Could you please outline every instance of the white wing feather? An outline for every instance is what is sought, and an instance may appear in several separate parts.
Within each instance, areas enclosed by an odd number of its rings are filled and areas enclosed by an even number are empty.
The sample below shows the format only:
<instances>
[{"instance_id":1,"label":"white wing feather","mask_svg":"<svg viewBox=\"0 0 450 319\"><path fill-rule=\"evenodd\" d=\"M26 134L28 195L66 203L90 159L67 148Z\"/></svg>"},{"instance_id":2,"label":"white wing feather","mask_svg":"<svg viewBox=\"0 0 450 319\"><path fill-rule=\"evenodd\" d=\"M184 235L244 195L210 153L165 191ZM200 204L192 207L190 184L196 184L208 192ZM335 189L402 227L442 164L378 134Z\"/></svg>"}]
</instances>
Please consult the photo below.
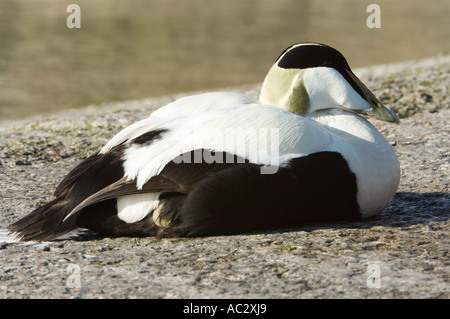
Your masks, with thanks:
<instances>
[{"instance_id":1,"label":"white wing feather","mask_svg":"<svg viewBox=\"0 0 450 319\"><path fill-rule=\"evenodd\" d=\"M256 104L246 104L246 105L203 112L199 115L176 119L161 127L168 130L161 138L148 145L136 145L126 150L124 163L125 175L130 180L136 179L138 188L140 188L152 177L159 174L166 164L180 155L191 150L202 149L226 152L247 158L250 162L265 165L282 164L294 154L308 154L329 149L333 143L332 135L314 121L268 105ZM261 149L260 134L266 134L266 145ZM239 144L236 140L244 138L244 144Z\"/></svg>"},{"instance_id":2,"label":"white wing feather","mask_svg":"<svg viewBox=\"0 0 450 319\"><path fill-rule=\"evenodd\" d=\"M211 110L224 108L237 105L244 105L254 103L260 103L255 98L239 93L217 92L206 93L190 96L177 100L155 111L147 118L137 122L127 127L118 133L100 150L100 154L106 153L116 146L140 136L152 130L158 129L176 119L194 116Z\"/></svg>"}]
</instances>

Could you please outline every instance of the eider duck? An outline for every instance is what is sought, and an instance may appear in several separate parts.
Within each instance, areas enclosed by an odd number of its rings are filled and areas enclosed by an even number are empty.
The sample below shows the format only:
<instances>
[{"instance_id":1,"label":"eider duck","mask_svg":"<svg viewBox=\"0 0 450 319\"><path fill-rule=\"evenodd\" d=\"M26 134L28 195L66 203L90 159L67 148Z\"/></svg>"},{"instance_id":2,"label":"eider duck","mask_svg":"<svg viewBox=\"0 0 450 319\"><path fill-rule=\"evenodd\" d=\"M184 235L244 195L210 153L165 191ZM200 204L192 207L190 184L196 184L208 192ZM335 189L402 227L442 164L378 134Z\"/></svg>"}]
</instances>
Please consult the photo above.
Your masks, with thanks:
<instances>
[{"instance_id":1,"label":"eider duck","mask_svg":"<svg viewBox=\"0 0 450 319\"><path fill-rule=\"evenodd\" d=\"M86 228L108 236L156 236L163 237L225 235L296 227L308 222L329 221L352 221L376 215L386 208L396 193L400 176L399 162L390 144L363 116L369 116L385 121L399 123L397 116L383 105L353 73L343 55L334 48L319 43L298 43L284 50L269 71L263 83L259 100L242 94L217 92L195 95L177 100L155 111L148 117L122 130L99 151L83 161L64 178L54 193L55 199L11 225L8 230L22 240L44 241L53 239L77 228Z\"/></svg>"}]
</instances>

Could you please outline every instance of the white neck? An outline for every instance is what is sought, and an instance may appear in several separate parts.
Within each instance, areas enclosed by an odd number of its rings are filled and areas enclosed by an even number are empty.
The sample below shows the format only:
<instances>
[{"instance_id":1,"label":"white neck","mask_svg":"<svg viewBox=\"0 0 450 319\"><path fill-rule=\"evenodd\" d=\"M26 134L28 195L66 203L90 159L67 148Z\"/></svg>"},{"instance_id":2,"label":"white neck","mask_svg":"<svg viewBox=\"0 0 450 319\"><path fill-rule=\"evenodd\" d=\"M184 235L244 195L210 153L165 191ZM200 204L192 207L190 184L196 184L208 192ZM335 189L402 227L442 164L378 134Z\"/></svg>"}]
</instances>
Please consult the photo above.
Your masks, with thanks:
<instances>
[{"instance_id":1,"label":"white neck","mask_svg":"<svg viewBox=\"0 0 450 319\"><path fill-rule=\"evenodd\" d=\"M305 115L305 117L309 118L320 124L339 136L350 138L362 139L371 142L375 142L375 139L380 139L379 143L387 142L383 136L364 118L354 113L339 109L326 109Z\"/></svg>"}]
</instances>

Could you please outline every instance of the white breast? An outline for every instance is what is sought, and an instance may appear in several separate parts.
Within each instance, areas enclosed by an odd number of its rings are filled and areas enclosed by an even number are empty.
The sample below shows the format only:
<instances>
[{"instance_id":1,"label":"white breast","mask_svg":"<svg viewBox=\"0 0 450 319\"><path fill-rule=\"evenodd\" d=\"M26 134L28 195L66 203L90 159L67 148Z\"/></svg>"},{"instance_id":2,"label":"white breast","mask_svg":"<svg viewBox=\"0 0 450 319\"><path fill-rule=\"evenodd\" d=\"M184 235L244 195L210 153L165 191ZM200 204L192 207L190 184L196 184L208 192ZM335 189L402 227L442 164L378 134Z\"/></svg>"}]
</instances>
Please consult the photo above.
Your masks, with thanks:
<instances>
[{"instance_id":1,"label":"white breast","mask_svg":"<svg viewBox=\"0 0 450 319\"><path fill-rule=\"evenodd\" d=\"M400 166L396 154L387 140L367 121L363 118L355 114L337 110L330 110L319 114L310 114L308 117L319 123L335 136L334 145L331 145L329 150L341 153L348 163L350 168L356 175L358 187L358 199L361 209L362 217L368 217L376 215L386 208L393 198L399 185L400 175Z\"/></svg>"}]
</instances>

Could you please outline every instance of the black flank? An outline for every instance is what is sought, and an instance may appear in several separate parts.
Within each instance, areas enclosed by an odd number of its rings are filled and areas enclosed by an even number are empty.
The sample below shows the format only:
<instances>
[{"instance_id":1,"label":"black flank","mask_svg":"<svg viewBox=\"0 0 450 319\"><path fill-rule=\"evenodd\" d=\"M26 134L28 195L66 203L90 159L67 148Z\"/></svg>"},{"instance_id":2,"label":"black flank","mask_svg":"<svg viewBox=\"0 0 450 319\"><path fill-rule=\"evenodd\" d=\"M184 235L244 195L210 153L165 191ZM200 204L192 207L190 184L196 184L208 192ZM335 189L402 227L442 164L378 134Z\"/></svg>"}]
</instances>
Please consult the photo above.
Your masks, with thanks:
<instances>
[{"instance_id":1,"label":"black flank","mask_svg":"<svg viewBox=\"0 0 450 319\"><path fill-rule=\"evenodd\" d=\"M280 167L276 174L261 174L259 165L248 163L222 170L201 182L186 198L178 217L178 231L182 234L189 236L220 235L232 234L297 226L307 222L346 220L358 220L360 216L360 210L356 196L357 192L356 177L350 170L347 163L339 153L331 152L322 152L299 158L292 159L286 167Z\"/></svg>"},{"instance_id":2,"label":"black flank","mask_svg":"<svg viewBox=\"0 0 450 319\"><path fill-rule=\"evenodd\" d=\"M187 194L193 190L206 178L220 171L248 161L236 156L222 152L212 152L217 161L209 164L202 161L195 163L195 154L211 153L209 150L200 149L191 151L181 155L185 159L191 159L191 162L176 163L172 161L167 164L158 176L153 177L144 185L142 190L137 190L134 183L124 183L118 188L113 190L113 197L121 196L122 191L126 195L131 195L130 187L134 188L134 193L153 192L161 192L159 199L159 217L177 226L179 218L179 213L183 206ZM90 229L109 236L133 236L138 237L149 236L170 237L179 236L180 232L176 228L160 228L154 224L151 212L143 220L133 223L126 223L117 217L116 199L102 200L111 196L98 197L98 202L83 208L78 217L78 226ZM199 156L202 160L204 156ZM154 137L159 136L155 133Z\"/></svg>"}]
</instances>

